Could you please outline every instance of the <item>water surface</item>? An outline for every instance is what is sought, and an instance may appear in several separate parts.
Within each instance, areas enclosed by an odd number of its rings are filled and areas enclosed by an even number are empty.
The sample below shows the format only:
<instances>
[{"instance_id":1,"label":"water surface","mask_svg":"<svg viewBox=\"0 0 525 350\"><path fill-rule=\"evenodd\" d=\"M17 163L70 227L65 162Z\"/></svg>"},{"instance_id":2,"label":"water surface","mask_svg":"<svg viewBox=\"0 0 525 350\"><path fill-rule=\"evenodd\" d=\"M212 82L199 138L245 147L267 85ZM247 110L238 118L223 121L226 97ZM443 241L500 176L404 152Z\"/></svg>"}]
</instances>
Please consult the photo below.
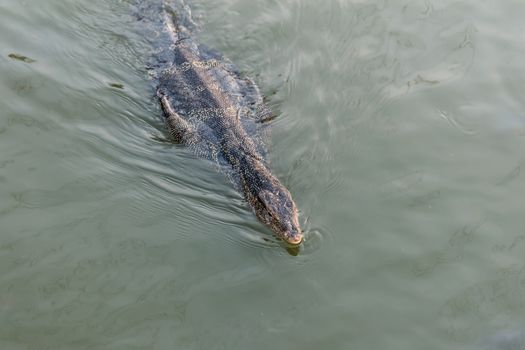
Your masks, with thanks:
<instances>
[{"instance_id":1,"label":"water surface","mask_svg":"<svg viewBox=\"0 0 525 350\"><path fill-rule=\"evenodd\" d=\"M525 150L524 74L525 4L521 1L393 1L195 0L191 2L201 41L220 50L257 82L278 116L272 127L269 148L271 168L295 196L308 237L300 254L294 258L272 239L270 230L259 223L225 176L181 146L170 144L145 65L150 51L131 12L130 1L0 0L0 329L0 349L266 349L473 349L494 335L525 329L525 238L523 213Z\"/></svg>"}]
</instances>

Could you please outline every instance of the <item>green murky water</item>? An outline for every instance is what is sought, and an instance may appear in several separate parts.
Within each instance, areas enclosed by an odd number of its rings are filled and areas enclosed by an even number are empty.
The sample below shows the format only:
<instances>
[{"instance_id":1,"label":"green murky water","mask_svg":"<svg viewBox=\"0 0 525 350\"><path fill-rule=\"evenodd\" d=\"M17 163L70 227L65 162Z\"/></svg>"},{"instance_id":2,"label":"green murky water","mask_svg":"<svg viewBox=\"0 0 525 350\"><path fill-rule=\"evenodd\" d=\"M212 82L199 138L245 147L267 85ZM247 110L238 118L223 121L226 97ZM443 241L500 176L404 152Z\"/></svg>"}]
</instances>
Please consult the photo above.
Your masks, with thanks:
<instances>
[{"instance_id":1,"label":"green murky water","mask_svg":"<svg viewBox=\"0 0 525 350\"><path fill-rule=\"evenodd\" d=\"M130 12L130 1L0 0L0 349L376 349L471 349L483 346L484 338L505 330L525 330L525 233L524 229L525 103L523 98L525 50L525 2L516 0L495 1L379 0L362 1L234 0L196 0L191 3L200 28L200 39L224 53L254 78L279 116L273 123L270 150L272 168L295 196L308 237L303 251L295 258L278 245L263 240L272 233L259 222L225 177L182 147L166 142L166 132L144 65L149 51Z\"/></svg>"}]
</instances>

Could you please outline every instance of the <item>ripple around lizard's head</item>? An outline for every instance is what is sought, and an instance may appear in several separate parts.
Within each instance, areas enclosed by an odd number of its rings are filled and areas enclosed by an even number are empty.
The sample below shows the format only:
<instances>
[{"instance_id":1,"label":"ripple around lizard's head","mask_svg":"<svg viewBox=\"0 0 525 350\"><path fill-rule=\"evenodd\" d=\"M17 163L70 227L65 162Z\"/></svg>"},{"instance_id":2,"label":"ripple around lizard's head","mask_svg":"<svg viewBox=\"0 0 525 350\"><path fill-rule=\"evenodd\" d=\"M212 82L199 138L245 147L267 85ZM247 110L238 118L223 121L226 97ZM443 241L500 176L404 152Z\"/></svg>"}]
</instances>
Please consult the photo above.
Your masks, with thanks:
<instances>
[{"instance_id":1,"label":"ripple around lizard's head","mask_svg":"<svg viewBox=\"0 0 525 350\"><path fill-rule=\"evenodd\" d=\"M314 260L324 245L332 240L332 234L324 228L312 227L303 219L300 226L303 228L304 238L303 242L297 246L291 246L275 236L270 229L266 229L262 224L255 222L254 226L248 229L243 229L241 234L234 237L230 236L230 239L236 244L240 244L248 248L255 248L254 252L263 263L268 266L273 266L287 260L287 267L293 269L296 267L305 266ZM262 232L259 228L263 228Z\"/></svg>"}]
</instances>

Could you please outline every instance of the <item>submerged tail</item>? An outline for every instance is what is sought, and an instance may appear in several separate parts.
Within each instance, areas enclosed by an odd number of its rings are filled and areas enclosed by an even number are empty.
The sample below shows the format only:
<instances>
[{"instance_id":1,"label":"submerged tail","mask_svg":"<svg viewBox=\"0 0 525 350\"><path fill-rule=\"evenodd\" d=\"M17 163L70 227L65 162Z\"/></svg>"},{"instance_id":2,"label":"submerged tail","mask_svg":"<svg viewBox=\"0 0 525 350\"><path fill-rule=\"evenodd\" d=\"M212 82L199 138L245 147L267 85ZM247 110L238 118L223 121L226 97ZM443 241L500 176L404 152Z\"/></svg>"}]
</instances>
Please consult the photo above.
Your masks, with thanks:
<instances>
[{"instance_id":1,"label":"submerged tail","mask_svg":"<svg viewBox=\"0 0 525 350\"><path fill-rule=\"evenodd\" d=\"M143 37L148 41L154 54L149 57L147 63L148 68L153 76L157 77L159 73L166 69L171 67L174 61L174 54L173 47L182 41L191 37L192 32L196 30L196 25L192 18L191 11L184 0L134 0L133 11L135 16L140 23L139 30L143 33Z\"/></svg>"},{"instance_id":2,"label":"submerged tail","mask_svg":"<svg viewBox=\"0 0 525 350\"><path fill-rule=\"evenodd\" d=\"M191 9L184 0L163 0L165 13L171 17L171 19L178 30L181 30L190 32L196 29L196 25L193 19Z\"/></svg>"},{"instance_id":3,"label":"submerged tail","mask_svg":"<svg viewBox=\"0 0 525 350\"><path fill-rule=\"evenodd\" d=\"M153 30L159 34L171 26L177 33L183 33L187 35L191 32L195 30L197 26L193 20L191 10L184 0L135 0L134 11L136 17L143 22Z\"/></svg>"}]
</instances>

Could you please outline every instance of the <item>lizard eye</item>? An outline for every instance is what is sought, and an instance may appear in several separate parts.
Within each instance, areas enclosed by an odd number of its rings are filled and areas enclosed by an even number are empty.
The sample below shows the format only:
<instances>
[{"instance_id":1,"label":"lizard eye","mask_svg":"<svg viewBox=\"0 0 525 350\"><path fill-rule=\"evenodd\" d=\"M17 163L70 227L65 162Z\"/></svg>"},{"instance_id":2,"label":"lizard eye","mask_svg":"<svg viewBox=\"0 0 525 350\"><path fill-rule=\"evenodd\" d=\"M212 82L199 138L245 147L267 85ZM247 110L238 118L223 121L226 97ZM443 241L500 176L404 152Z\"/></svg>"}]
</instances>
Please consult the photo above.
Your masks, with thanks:
<instances>
[{"instance_id":1,"label":"lizard eye","mask_svg":"<svg viewBox=\"0 0 525 350\"><path fill-rule=\"evenodd\" d=\"M274 217L275 215L276 203L277 197L270 192L266 190L262 190L259 194L258 198L270 217Z\"/></svg>"}]
</instances>

